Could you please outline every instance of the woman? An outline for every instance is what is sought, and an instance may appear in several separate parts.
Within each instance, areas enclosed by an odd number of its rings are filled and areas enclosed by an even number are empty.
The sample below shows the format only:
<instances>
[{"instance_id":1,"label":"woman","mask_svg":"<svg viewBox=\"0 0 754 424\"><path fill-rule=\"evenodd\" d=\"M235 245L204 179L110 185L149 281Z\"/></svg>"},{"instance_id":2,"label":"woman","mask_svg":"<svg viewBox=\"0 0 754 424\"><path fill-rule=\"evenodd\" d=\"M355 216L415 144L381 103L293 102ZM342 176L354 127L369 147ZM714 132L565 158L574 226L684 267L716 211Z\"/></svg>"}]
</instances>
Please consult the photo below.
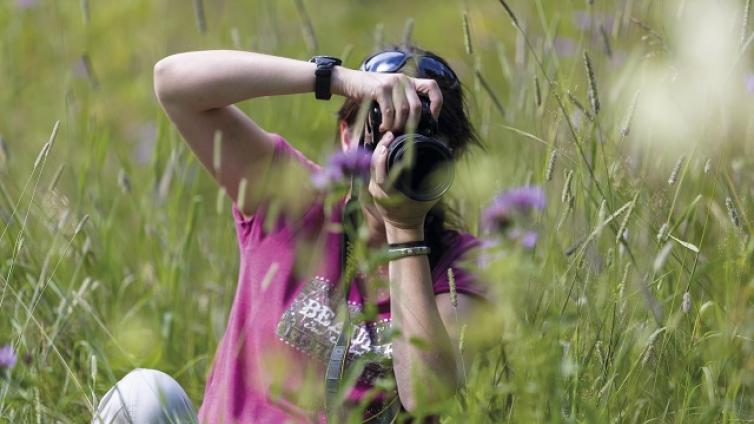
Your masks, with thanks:
<instances>
[{"instance_id":1,"label":"woman","mask_svg":"<svg viewBox=\"0 0 754 424\"><path fill-rule=\"evenodd\" d=\"M164 58L155 65L155 89L161 105L204 166L231 197L241 257L238 287L226 330L216 354L197 419L209 423L325 422L324 372L343 325L336 316L339 302L337 285L343 266L340 255L343 239L339 225L344 204L340 201L332 211L325 207L322 194L304 178L298 197L303 209L276 206L276 185L269 180L276 170L293 167L311 174L321 169L279 135L265 131L235 106L238 101L265 96L315 92L318 99L334 94L346 99L338 115L338 137L342 151L353 152L363 134L367 143L377 142L372 158L367 195L358 196L370 247L391 246L396 256L370 276L358 275L348 295L349 311L356 313L368 305L376 306L377 318L365 323L354 319L348 358L351 364L368 357L340 411L361 403L367 407L362 417L389 423L400 408L410 411L448 399L462 382L464 372L458 352L459 323L484 304L484 292L459 265L463 255L479 243L471 235L444 229L445 212L438 200L416 202L387 186L386 153L395 133L418 123L422 110L420 95L429 99L431 115L437 120L439 137L458 157L469 144L478 144L466 113L459 80L443 59L414 47L400 47L376 54L362 64L362 70L351 70L327 58L314 63L242 51L203 51L178 54ZM157 371L135 370L104 397L98 412L105 422L130 415L134 422L157 422L173 418L196 419L186 395L170 377ZM381 128L369 130L357 118L361 102L376 101L382 113ZM302 271L299 262L312 251L320 252L312 269ZM394 378L394 389L373 390L377 378ZM452 268L458 298L451 298L448 268ZM221 138L219 159L213 149L217 133ZM419 249L394 248L399 243L418 245ZM388 339L390 327L398 334ZM285 211L271 217L273 210Z\"/></svg>"}]
</instances>

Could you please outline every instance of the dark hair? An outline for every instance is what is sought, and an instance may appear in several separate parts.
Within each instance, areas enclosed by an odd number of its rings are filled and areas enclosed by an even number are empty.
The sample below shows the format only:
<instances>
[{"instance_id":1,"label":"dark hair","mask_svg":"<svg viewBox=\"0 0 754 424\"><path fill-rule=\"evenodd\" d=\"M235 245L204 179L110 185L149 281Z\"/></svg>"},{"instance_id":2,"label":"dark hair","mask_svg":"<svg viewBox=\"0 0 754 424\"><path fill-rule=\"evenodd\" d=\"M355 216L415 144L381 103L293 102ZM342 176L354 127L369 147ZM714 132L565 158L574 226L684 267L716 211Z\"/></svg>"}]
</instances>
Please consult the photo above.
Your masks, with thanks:
<instances>
[{"instance_id":1,"label":"dark hair","mask_svg":"<svg viewBox=\"0 0 754 424\"><path fill-rule=\"evenodd\" d=\"M454 159L458 159L467 151L468 147L473 145L484 148L472 125L468 115L468 109L461 84L457 84L455 88L448 87L443 84L439 84L443 97L443 105L438 120L438 133L447 138L448 145L452 148ZM446 247L443 238L447 224L458 229L462 229L462 221L458 213L441 200L429 212L425 220L424 228L426 237L432 252L429 259L432 269ZM350 127L354 125L361 105L359 100L347 98L337 113L338 121L345 121ZM409 44L391 46L380 51L400 51L415 56L430 56L439 61L450 68L447 62L442 58L433 53ZM413 77L424 78L430 78L420 73L413 66L405 66L400 72Z\"/></svg>"}]
</instances>

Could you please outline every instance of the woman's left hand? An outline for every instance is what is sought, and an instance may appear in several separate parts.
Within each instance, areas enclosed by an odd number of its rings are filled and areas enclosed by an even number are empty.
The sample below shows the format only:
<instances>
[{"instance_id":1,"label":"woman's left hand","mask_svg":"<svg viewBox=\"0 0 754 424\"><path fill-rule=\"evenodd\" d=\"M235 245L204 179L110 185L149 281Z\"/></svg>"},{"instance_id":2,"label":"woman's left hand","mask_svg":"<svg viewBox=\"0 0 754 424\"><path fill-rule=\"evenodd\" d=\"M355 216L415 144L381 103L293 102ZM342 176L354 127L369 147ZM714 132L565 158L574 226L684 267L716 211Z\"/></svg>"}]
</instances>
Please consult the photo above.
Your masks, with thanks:
<instances>
[{"instance_id":1,"label":"woman's left hand","mask_svg":"<svg viewBox=\"0 0 754 424\"><path fill-rule=\"evenodd\" d=\"M439 199L421 202L409 198L402 193L389 186L389 179L386 168L388 148L395 138L392 132L387 131L377 145L372 156L371 165L371 176L369 186L369 192L373 199L376 208L383 218L387 228L414 230L423 228L425 218L430 209L437 203Z\"/></svg>"}]
</instances>

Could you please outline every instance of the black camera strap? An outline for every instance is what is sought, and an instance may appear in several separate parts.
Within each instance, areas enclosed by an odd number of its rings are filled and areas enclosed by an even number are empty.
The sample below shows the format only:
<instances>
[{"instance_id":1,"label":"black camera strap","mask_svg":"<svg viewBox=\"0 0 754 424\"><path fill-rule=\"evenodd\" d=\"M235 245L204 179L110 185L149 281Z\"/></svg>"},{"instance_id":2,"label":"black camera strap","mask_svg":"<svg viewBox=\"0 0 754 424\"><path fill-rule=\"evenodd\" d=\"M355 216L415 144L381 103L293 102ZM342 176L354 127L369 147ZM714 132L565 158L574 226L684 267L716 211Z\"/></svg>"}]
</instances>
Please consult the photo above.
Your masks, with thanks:
<instances>
[{"instance_id":1,"label":"black camera strap","mask_svg":"<svg viewBox=\"0 0 754 424\"><path fill-rule=\"evenodd\" d=\"M343 297L339 313L343 318L342 328L330 355L325 377L325 410L328 422L338 423L344 422L346 418L344 408L340 407L339 394L341 387L352 335L350 312L347 302L354 274L354 269L351 240L350 234L355 234L359 227L353 225L358 223L358 196L354 191L355 187L353 177L351 183L352 191L351 196L344 206L342 213L342 238L340 246L341 273L339 284L335 291L338 298ZM341 293L337 294L338 289L342 289Z\"/></svg>"},{"instance_id":2,"label":"black camera strap","mask_svg":"<svg viewBox=\"0 0 754 424\"><path fill-rule=\"evenodd\" d=\"M342 423L346 421L347 415L339 395L346 395L341 393L344 373L351 342L352 328L348 299L355 274L356 266L354 262L352 240L354 240L360 225L361 211L358 199L360 184L358 179L351 177L351 194L342 211L342 238L340 247L341 273L338 287L343 289L338 297L342 299L340 313L343 317L343 325L335 345L330 354L325 377L325 412L329 423ZM400 411L400 403L396 394L382 410L364 422L371 424L389 424L395 422Z\"/></svg>"}]
</instances>

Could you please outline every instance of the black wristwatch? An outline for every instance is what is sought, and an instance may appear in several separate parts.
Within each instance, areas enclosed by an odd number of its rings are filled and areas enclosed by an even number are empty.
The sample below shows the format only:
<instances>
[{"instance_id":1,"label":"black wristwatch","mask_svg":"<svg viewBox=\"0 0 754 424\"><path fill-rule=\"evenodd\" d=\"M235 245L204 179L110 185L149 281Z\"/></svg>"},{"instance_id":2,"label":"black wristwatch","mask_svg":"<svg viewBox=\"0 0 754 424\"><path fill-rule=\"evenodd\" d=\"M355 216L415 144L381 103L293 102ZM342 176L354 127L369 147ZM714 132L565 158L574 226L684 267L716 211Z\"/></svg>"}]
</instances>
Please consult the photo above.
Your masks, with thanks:
<instances>
[{"instance_id":1,"label":"black wristwatch","mask_svg":"<svg viewBox=\"0 0 754 424\"><path fill-rule=\"evenodd\" d=\"M329 100L331 97L331 83L332 69L336 66L341 65L342 61L338 58L327 56L315 56L309 61L316 64L317 68L315 72L315 98L322 100Z\"/></svg>"}]
</instances>

